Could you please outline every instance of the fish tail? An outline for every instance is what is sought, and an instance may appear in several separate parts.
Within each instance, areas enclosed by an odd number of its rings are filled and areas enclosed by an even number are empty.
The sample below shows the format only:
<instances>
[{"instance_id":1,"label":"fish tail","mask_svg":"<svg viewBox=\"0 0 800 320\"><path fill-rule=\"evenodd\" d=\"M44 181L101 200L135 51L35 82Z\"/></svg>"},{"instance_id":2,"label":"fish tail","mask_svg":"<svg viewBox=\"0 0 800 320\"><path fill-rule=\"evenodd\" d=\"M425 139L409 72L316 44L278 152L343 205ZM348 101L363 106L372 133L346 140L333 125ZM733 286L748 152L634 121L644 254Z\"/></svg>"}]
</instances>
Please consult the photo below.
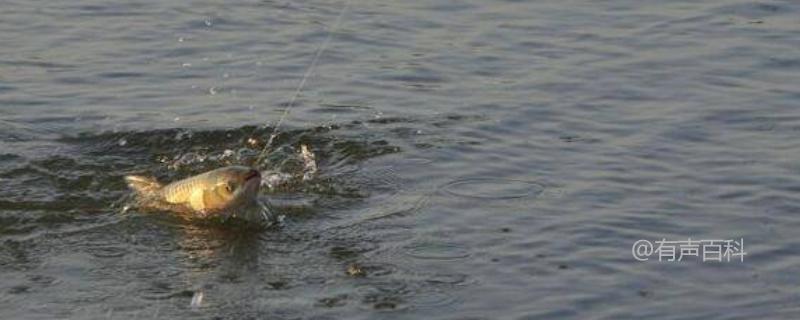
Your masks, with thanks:
<instances>
[{"instance_id":1,"label":"fish tail","mask_svg":"<svg viewBox=\"0 0 800 320\"><path fill-rule=\"evenodd\" d=\"M156 195L158 191L162 188L162 184L152 178L147 177L130 175L131 176L125 176L125 180L130 188L134 190L138 195L146 197L150 197Z\"/></svg>"}]
</instances>

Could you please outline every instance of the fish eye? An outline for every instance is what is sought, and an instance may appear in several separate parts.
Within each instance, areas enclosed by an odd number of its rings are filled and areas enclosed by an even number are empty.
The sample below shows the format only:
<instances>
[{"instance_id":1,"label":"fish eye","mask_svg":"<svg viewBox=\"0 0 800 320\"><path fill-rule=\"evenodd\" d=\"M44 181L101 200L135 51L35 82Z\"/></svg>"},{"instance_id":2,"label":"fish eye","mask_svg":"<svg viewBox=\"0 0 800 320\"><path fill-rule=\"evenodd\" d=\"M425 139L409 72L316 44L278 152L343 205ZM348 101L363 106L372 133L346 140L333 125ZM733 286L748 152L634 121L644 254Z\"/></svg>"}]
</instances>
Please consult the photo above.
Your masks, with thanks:
<instances>
[{"instance_id":1,"label":"fish eye","mask_svg":"<svg viewBox=\"0 0 800 320\"><path fill-rule=\"evenodd\" d=\"M231 182L230 182L226 184L225 183L225 188L227 192L232 193L236 188L235 184Z\"/></svg>"}]
</instances>

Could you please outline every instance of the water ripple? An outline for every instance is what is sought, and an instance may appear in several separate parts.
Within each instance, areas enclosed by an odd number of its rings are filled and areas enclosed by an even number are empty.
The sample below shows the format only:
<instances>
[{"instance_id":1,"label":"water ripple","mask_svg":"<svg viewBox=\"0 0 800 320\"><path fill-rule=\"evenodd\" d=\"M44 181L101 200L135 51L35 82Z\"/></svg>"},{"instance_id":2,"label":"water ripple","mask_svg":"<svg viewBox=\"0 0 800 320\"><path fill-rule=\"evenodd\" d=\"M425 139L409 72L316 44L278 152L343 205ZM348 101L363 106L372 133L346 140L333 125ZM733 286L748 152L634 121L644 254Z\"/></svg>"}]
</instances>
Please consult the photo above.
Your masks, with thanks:
<instances>
[{"instance_id":1,"label":"water ripple","mask_svg":"<svg viewBox=\"0 0 800 320\"><path fill-rule=\"evenodd\" d=\"M444 185L441 189L449 194L461 197L496 200L535 197L542 193L546 188L537 182L520 180L491 178L468 178L454 181Z\"/></svg>"},{"instance_id":2,"label":"water ripple","mask_svg":"<svg viewBox=\"0 0 800 320\"><path fill-rule=\"evenodd\" d=\"M463 259L469 257L471 254L469 250L461 245L454 243L447 243L427 241L423 242L418 242L404 247L406 254L414 258L428 260L454 260Z\"/></svg>"}]
</instances>

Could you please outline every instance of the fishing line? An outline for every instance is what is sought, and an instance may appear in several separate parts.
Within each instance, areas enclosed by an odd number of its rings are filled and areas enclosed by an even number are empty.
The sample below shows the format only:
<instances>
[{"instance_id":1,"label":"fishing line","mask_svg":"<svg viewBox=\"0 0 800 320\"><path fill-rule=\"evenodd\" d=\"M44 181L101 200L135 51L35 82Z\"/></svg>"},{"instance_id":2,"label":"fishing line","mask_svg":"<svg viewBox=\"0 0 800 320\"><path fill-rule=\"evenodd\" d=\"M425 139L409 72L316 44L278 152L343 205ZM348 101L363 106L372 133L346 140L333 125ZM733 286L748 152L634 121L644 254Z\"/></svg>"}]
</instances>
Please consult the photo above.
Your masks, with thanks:
<instances>
[{"instance_id":1,"label":"fishing line","mask_svg":"<svg viewBox=\"0 0 800 320\"><path fill-rule=\"evenodd\" d=\"M296 100L298 98L308 79L312 74L320 58L328 46L334 33L341 23L342 18L349 7L350 0L347 0L343 6L333 25L324 40L318 48L310 64L302 78L298 86L279 119L274 126L271 134L267 142L257 158L255 163L260 163L263 159L276 136L278 135L278 130L288 115Z\"/></svg>"}]
</instances>

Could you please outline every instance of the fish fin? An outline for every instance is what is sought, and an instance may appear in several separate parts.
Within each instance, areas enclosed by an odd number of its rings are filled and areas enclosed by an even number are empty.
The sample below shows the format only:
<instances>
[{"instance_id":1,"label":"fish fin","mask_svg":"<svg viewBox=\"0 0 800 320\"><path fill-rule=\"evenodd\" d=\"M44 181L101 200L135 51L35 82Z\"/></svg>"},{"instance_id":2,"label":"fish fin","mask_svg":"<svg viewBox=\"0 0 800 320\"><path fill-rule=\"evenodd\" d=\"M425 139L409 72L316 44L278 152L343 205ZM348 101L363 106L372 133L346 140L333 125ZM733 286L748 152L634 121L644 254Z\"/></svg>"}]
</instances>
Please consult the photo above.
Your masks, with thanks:
<instances>
[{"instance_id":1,"label":"fish fin","mask_svg":"<svg viewBox=\"0 0 800 320\"><path fill-rule=\"evenodd\" d=\"M158 191L162 188L162 184L152 178L140 176L135 176L131 175L129 176L125 176L125 180L130 188L134 190L138 194L141 196L153 196Z\"/></svg>"}]
</instances>

